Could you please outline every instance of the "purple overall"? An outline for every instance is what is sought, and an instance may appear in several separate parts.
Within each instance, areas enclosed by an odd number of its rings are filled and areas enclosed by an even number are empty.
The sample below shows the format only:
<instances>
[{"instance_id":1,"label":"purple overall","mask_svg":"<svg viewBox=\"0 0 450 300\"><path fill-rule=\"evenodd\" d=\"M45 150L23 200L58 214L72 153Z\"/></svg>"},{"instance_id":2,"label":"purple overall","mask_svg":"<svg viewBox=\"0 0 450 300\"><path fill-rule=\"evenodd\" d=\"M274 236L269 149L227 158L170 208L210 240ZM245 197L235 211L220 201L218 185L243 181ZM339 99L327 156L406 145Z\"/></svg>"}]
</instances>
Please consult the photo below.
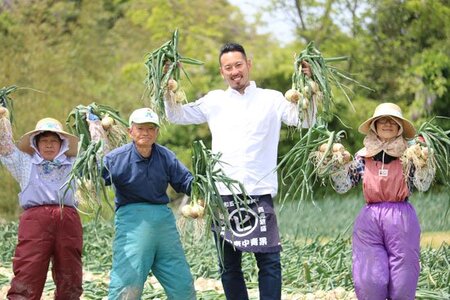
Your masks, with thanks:
<instances>
[{"instance_id":1,"label":"purple overall","mask_svg":"<svg viewBox=\"0 0 450 300\"><path fill-rule=\"evenodd\" d=\"M400 160L396 159L388 164L384 164L371 158L366 158L363 180L363 192L367 205L362 208L355 222L352 241L353 257L353 277L357 299L381 300L390 299L400 300L405 299L414 299L420 270L419 262L420 250L420 227L414 207L407 200L409 192Z\"/></svg>"}]
</instances>

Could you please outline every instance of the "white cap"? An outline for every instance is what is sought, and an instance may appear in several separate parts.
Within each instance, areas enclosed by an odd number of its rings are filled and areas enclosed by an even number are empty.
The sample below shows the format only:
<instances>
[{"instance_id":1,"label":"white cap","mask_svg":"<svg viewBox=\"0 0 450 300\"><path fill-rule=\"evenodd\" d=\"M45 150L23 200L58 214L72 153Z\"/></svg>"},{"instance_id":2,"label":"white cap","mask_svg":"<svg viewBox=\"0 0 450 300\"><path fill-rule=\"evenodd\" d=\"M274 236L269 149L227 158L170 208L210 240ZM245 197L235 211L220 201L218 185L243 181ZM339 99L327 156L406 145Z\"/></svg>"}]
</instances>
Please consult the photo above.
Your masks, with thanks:
<instances>
[{"instance_id":1,"label":"white cap","mask_svg":"<svg viewBox=\"0 0 450 300\"><path fill-rule=\"evenodd\" d=\"M158 115L152 110L149 108L141 108L132 112L132 113L129 118L129 126L131 127L133 123L137 124L148 123L152 123L158 126L159 127L160 126L159 119Z\"/></svg>"}]
</instances>

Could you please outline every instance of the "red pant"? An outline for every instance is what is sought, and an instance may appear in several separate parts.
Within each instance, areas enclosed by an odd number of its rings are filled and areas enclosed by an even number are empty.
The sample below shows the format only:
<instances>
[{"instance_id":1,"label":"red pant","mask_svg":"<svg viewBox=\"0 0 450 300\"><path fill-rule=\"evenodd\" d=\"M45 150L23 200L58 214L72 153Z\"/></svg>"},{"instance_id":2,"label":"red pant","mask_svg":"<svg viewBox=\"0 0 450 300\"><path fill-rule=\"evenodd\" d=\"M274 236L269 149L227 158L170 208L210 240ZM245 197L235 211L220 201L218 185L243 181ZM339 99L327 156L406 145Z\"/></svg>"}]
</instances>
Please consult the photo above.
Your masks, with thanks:
<instances>
[{"instance_id":1,"label":"red pant","mask_svg":"<svg viewBox=\"0 0 450 300\"><path fill-rule=\"evenodd\" d=\"M8 299L20 300L24 299L31 300L40 300L47 275L50 259L52 262L52 275L56 286L55 299L62 300L79 299L82 293L82 263L81 259L82 245L82 228L78 212L73 207L45 206L39 206L25 210L20 217L18 233L18 242L13 260L14 277L7 295Z\"/></svg>"}]
</instances>

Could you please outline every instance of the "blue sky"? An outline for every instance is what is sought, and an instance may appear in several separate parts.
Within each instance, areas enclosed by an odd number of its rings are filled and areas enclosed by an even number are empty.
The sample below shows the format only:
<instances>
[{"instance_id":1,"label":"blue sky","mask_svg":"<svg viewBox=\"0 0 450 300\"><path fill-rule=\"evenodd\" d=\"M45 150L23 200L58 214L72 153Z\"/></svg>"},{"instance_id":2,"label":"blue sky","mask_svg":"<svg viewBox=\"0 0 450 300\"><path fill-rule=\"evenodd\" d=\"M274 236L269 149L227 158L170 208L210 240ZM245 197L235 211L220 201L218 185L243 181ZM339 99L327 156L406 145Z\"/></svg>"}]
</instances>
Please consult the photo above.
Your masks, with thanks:
<instances>
[{"instance_id":1,"label":"blue sky","mask_svg":"<svg viewBox=\"0 0 450 300\"><path fill-rule=\"evenodd\" d=\"M280 42L285 43L292 41L294 36L292 24L287 21L285 16L281 12L274 16L272 16L268 13L263 14L263 19L269 24L266 26L258 28L258 33L272 33L274 37L280 41ZM268 0L257 0L259 1L251 0L228 0L228 2L240 8L243 14L245 15L248 22L253 22L255 13L261 10L261 6L267 5Z\"/></svg>"}]
</instances>

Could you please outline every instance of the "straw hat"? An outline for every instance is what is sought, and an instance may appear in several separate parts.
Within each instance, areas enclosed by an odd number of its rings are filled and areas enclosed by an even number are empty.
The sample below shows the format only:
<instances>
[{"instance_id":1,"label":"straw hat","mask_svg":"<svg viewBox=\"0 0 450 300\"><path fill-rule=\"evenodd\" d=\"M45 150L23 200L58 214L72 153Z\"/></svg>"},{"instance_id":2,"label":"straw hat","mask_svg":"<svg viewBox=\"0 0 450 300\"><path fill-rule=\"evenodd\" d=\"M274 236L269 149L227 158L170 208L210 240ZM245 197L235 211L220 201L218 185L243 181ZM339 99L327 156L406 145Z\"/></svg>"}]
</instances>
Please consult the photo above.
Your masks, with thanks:
<instances>
[{"instance_id":1,"label":"straw hat","mask_svg":"<svg viewBox=\"0 0 450 300\"><path fill-rule=\"evenodd\" d=\"M416 131L412 123L403 117L401 108L397 105L393 103L382 103L376 107L375 111L372 117L364 122L359 126L358 131L362 133L367 135L370 130L371 123L376 120L382 117L386 116L393 117L397 121L401 123L403 129L403 133L402 133L404 137L409 139L415 136Z\"/></svg>"},{"instance_id":2,"label":"straw hat","mask_svg":"<svg viewBox=\"0 0 450 300\"><path fill-rule=\"evenodd\" d=\"M64 131L62 124L58 120L51 118L45 118L38 121L36 125L35 130L29 132L23 135L18 142L17 146L20 150L29 154L33 154L35 150L31 145L32 140L37 134L48 131L56 133L66 139L68 142L69 149L64 153L68 156L76 156L78 148L78 137L70 134Z\"/></svg>"}]
</instances>

